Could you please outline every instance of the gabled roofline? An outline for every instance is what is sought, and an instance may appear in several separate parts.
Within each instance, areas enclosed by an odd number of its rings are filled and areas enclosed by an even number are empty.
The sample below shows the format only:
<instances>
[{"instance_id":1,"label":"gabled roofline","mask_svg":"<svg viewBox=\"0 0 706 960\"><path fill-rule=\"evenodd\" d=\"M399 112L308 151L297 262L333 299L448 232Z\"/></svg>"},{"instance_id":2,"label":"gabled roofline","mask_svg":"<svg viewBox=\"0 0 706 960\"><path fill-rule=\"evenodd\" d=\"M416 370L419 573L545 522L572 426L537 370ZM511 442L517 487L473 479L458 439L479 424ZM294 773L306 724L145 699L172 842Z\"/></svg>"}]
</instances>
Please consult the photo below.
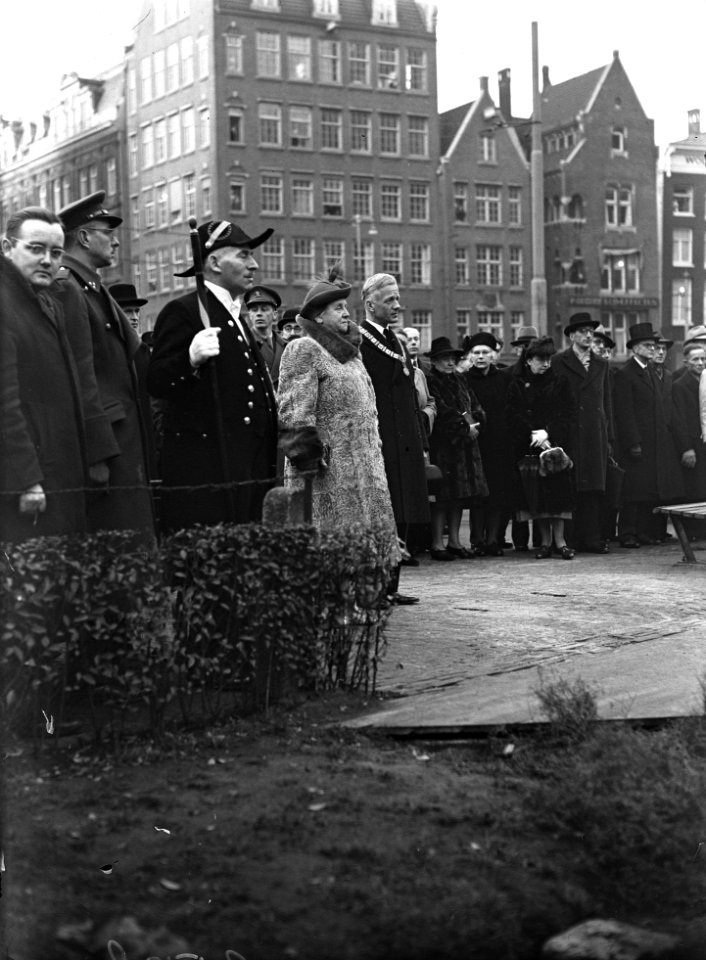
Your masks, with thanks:
<instances>
[{"instance_id":1,"label":"gabled roofline","mask_svg":"<svg viewBox=\"0 0 706 960\"><path fill-rule=\"evenodd\" d=\"M442 160L450 158L458 145L463 134L464 134L479 106L482 96L472 102L463 120L459 126L447 150L443 155Z\"/></svg>"},{"instance_id":2,"label":"gabled roofline","mask_svg":"<svg viewBox=\"0 0 706 960\"><path fill-rule=\"evenodd\" d=\"M584 112L589 113L594 105L600 91L605 82L607 77L615 62L615 59L605 66L600 78L596 84L587 104Z\"/></svg>"}]
</instances>

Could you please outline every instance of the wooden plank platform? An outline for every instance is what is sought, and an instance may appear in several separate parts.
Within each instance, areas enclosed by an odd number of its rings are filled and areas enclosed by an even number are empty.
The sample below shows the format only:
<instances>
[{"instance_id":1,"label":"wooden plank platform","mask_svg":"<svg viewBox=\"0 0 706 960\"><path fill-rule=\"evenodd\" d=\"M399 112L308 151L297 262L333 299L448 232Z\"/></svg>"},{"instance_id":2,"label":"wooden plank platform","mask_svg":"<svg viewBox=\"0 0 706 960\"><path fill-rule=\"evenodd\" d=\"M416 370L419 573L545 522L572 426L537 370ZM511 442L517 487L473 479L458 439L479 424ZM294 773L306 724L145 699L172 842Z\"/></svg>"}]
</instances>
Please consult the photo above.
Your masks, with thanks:
<instances>
[{"instance_id":1,"label":"wooden plank platform","mask_svg":"<svg viewBox=\"0 0 706 960\"><path fill-rule=\"evenodd\" d=\"M671 521L682 548L685 562L692 563L698 563L683 524L683 519L706 519L706 502L693 503L663 506L655 508L654 513L662 513L667 515Z\"/></svg>"}]
</instances>

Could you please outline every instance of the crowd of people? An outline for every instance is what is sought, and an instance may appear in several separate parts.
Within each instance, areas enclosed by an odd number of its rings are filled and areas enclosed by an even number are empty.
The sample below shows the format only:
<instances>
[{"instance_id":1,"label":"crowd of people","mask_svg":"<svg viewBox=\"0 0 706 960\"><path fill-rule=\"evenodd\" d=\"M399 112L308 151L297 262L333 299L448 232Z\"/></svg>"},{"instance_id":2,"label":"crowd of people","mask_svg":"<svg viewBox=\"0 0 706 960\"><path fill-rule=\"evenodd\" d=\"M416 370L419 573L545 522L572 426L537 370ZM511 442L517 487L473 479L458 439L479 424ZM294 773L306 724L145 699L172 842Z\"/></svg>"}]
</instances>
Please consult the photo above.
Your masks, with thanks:
<instances>
[{"instance_id":1,"label":"crowd of people","mask_svg":"<svg viewBox=\"0 0 706 960\"><path fill-rule=\"evenodd\" d=\"M572 559L577 551L607 554L613 541L629 549L665 540L667 527L654 506L706 499L706 385L706 328L694 328L684 344L684 365L672 375L665 362L672 344L643 321L630 328L630 360L619 366L611 362L616 343L588 312L571 315L563 331L569 343L563 350L532 328L522 328L513 342L514 362L502 363L503 345L490 332L478 332L456 347L442 335L422 354L418 330L403 327L399 288L394 276L380 272L364 280L361 291L364 321L354 324L347 305L353 290L337 269L312 283L301 303L284 307L277 291L256 283L256 251L274 231L251 235L229 220L204 222L192 235L194 265L180 275L196 277L196 289L165 304L152 331L139 336L139 309L147 302L129 282L105 288L99 271L113 263L121 220L105 209L102 190L57 212L32 206L12 214L5 226L0 263L1 400L0 541L105 529L133 529L144 541L187 525L260 521L266 492L276 484L311 491L313 522L323 527L373 522L389 532L387 556L394 570L388 593L392 603L417 603L398 591L401 565L415 565L425 550L433 561L456 561L533 550L536 559ZM159 480L159 512L155 513L152 479Z\"/></svg>"}]
</instances>

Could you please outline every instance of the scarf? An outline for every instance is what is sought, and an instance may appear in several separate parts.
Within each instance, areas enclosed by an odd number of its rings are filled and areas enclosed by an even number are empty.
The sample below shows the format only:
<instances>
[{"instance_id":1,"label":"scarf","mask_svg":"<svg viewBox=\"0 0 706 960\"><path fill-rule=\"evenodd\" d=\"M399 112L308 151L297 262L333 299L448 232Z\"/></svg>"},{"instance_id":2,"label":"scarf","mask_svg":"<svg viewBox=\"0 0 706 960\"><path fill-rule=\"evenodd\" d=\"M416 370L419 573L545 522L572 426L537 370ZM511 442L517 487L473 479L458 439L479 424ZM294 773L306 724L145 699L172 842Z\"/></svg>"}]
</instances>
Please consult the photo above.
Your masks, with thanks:
<instances>
[{"instance_id":1,"label":"scarf","mask_svg":"<svg viewBox=\"0 0 706 960\"><path fill-rule=\"evenodd\" d=\"M362 338L358 325L351 320L347 333L343 334L333 331L315 321L304 317L300 315L297 320L307 335L314 340L339 362L343 364L350 360L360 356L359 348Z\"/></svg>"}]
</instances>

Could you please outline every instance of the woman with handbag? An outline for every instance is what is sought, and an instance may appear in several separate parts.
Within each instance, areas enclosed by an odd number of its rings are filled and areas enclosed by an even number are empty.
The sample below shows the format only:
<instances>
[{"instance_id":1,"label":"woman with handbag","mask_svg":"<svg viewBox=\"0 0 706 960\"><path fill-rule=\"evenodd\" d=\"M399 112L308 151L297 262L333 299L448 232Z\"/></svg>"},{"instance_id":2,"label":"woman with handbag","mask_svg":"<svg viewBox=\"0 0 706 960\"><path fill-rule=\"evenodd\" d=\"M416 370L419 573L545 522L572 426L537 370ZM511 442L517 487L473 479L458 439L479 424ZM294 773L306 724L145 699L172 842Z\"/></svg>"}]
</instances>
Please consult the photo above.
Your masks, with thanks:
<instances>
[{"instance_id":1,"label":"woman with handbag","mask_svg":"<svg viewBox=\"0 0 706 960\"><path fill-rule=\"evenodd\" d=\"M541 544L534 555L538 560L551 557L552 547L565 560L573 560L574 552L566 543L564 532L565 520L571 519L574 499L573 466L566 446L575 414L575 406L569 382L551 368L551 357L556 352L551 336L531 340L525 347L508 389L507 404L508 421L517 463L514 484L517 520L536 520L541 536Z\"/></svg>"}]
</instances>

